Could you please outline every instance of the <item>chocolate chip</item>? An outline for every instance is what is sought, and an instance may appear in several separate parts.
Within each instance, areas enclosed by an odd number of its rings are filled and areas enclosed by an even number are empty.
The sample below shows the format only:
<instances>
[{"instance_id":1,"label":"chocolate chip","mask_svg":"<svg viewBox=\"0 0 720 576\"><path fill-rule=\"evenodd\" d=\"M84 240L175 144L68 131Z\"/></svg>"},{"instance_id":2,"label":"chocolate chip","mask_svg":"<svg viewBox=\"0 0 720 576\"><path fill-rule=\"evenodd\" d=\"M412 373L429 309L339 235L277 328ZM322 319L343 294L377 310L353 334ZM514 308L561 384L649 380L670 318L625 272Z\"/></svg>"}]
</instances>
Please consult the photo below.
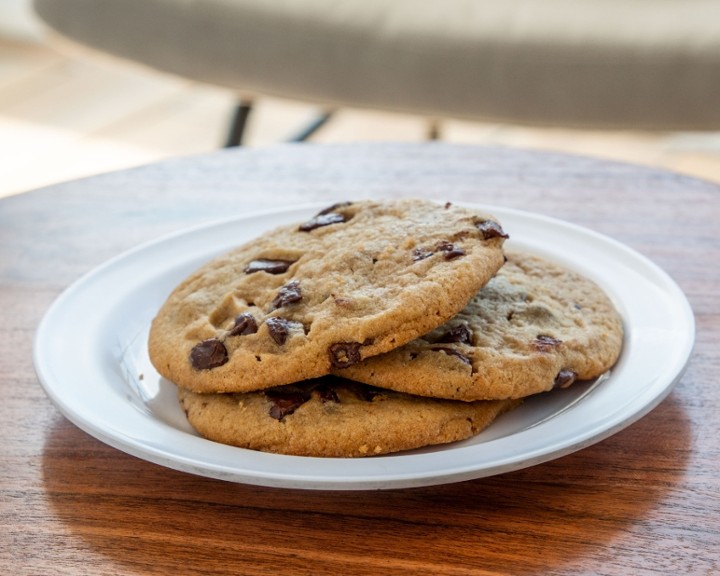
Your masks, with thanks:
<instances>
[{"instance_id":1,"label":"chocolate chip","mask_svg":"<svg viewBox=\"0 0 720 576\"><path fill-rule=\"evenodd\" d=\"M290 328L293 323L285 318L279 317L270 317L264 320L270 335L277 344L281 346L285 344L288 338L290 332Z\"/></svg>"},{"instance_id":2,"label":"chocolate chip","mask_svg":"<svg viewBox=\"0 0 720 576\"><path fill-rule=\"evenodd\" d=\"M541 352L548 352L560 345L562 341L553 337L546 335L538 335L532 343L537 350Z\"/></svg>"},{"instance_id":3,"label":"chocolate chip","mask_svg":"<svg viewBox=\"0 0 720 576\"><path fill-rule=\"evenodd\" d=\"M264 391L265 396L271 403L269 415L277 420L281 420L292 413L303 404L311 400L314 394L319 398L322 403L332 402L339 403L340 399L331 381L322 378L318 379L308 380L301 383L270 388Z\"/></svg>"},{"instance_id":4,"label":"chocolate chip","mask_svg":"<svg viewBox=\"0 0 720 576\"><path fill-rule=\"evenodd\" d=\"M259 260L254 260L249 263L244 270L245 273L249 274L262 271L271 274L280 274L286 272L291 265L296 261L292 260L289 260L257 259Z\"/></svg>"},{"instance_id":5,"label":"chocolate chip","mask_svg":"<svg viewBox=\"0 0 720 576\"><path fill-rule=\"evenodd\" d=\"M224 365L228 360L228 355L227 350L222 342L216 338L210 338L195 345L191 350L189 359L192 366L195 370L211 369Z\"/></svg>"},{"instance_id":6,"label":"chocolate chip","mask_svg":"<svg viewBox=\"0 0 720 576\"><path fill-rule=\"evenodd\" d=\"M577 377L577 373L568 369L564 369L559 372L554 381L554 388L566 388L576 381Z\"/></svg>"},{"instance_id":7,"label":"chocolate chip","mask_svg":"<svg viewBox=\"0 0 720 576\"><path fill-rule=\"evenodd\" d=\"M271 388L264 391L265 396L270 400L271 404L269 415L276 420L281 421L286 416L290 415L302 405L311 399L311 392L297 387L281 387Z\"/></svg>"},{"instance_id":8,"label":"chocolate chip","mask_svg":"<svg viewBox=\"0 0 720 576\"><path fill-rule=\"evenodd\" d=\"M355 364L361 361L360 346L362 345L358 342L339 342L333 344L328 348L328 352L332 366L336 368L345 368Z\"/></svg>"},{"instance_id":9,"label":"chocolate chip","mask_svg":"<svg viewBox=\"0 0 720 576\"><path fill-rule=\"evenodd\" d=\"M509 235L505 233L500 225L496 222L492 220L483 220L485 221L476 222L476 226L481 233L482 237L486 240L498 237L505 238L505 239L509 238Z\"/></svg>"},{"instance_id":10,"label":"chocolate chip","mask_svg":"<svg viewBox=\"0 0 720 576\"><path fill-rule=\"evenodd\" d=\"M353 305L353 300L350 298L338 296L332 292L331 297L333 298L334 302L337 306L344 307L349 307Z\"/></svg>"},{"instance_id":11,"label":"chocolate chip","mask_svg":"<svg viewBox=\"0 0 720 576\"><path fill-rule=\"evenodd\" d=\"M336 203L322 210L315 215L318 216L324 215L332 212L336 212L337 209L347 207L353 204L352 202L347 201L343 202Z\"/></svg>"},{"instance_id":12,"label":"chocolate chip","mask_svg":"<svg viewBox=\"0 0 720 576\"><path fill-rule=\"evenodd\" d=\"M471 365L472 363L470 358L462 354L453 348L440 347L438 348L433 348L434 351L441 351L447 354L458 358L467 365Z\"/></svg>"},{"instance_id":13,"label":"chocolate chip","mask_svg":"<svg viewBox=\"0 0 720 576\"><path fill-rule=\"evenodd\" d=\"M318 386L313 389L317 392L320 399L323 403L332 402L339 403L340 401L336 391L330 384L324 383L316 385Z\"/></svg>"},{"instance_id":14,"label":"chocolate chip","mask_svg":"<svg viewBox=\"0 0 720 576\"><path fill-rule=\"evenodd\" d=\"M252 314L247 312L239 314L235 319L233 327L229 331L227 335L230 336L236 336L253 334L257 332L258 326L256 321Z\"/></svg>"},{"instance_id":15,"label":"chocolate chip","mask_svg":"<svg viewBox=\"0 0 720 576\"><path fill-rule=\"evenodd\" d=\"M465 251L461 248L454 245L454 244L447 241L442 241L436 246L436 250L443 252L445 260L450 260L456 258L465 254Z\"/></svg>"},{"instance_id":16,"label":"chocolate chip","mask_svg":"<svg viewBox=\"0 0 720 576\"><path fill-rule=\"evenodd\" d=\"M427 258L433 255L433 252L423 248L415 248L412 253L414 261L419 261Z\"/></svg>"},{"instance_id":17,"label":"chocolate chip","mask_svg":"<svg viewBox=\"0 0 720 576\"><path fill-rule=\"evenodd\" d=\"M446 260L450 260L456 258L465 254L464 250L460 248L455 248L454 250L448 251L444 253L444 257Z\"/></svg>"},{"instance_id":18,"label":"chocolate chip","mask_svg":"<svg viewBox=\"0 0 720 576\"><path fill-rule=\"evenodd\" d=\"M332 224L341 223L346 221L346 217L342 214L334 212L330 212L326 213L322 213L314 217L308 221L300 225L298 229L303 232L308 232L320 227L328 226Z\"/></svg>"},{"instance_id":19,"label":"chocolate chip","mask_svg":"<svg viewBox=\"0 0 720 576\"><path fill-rule=\"evenodd\" d=\"M472 344L472 333L466 325L461 324L444 333L437 341L439 343L457 343Z\"/></svg>"},{"instance_id":20,"label":"chocolate chip","mask_svg":"<svg viewBox=\"0 0 720 576\"><path fill-rule=\"evenodd\" d=\"M302 294L298 280L294 280L280 288L275 298L272 302L272 309L275 309L286 306L292 303L299 302L302 298Z\"/></svg>"},{"instance_id":21,"label":"chocolate chip","mask_svg":"<svg viewBox=\"0 0 720 576\"><path fill-rule=\"evenodd\" d=\"M368 385L353 381L347 381L345 385L358 399L369 402L373 401L374 398L382 394L382 391L378 388Z\"/></svg>"}]
</instances>

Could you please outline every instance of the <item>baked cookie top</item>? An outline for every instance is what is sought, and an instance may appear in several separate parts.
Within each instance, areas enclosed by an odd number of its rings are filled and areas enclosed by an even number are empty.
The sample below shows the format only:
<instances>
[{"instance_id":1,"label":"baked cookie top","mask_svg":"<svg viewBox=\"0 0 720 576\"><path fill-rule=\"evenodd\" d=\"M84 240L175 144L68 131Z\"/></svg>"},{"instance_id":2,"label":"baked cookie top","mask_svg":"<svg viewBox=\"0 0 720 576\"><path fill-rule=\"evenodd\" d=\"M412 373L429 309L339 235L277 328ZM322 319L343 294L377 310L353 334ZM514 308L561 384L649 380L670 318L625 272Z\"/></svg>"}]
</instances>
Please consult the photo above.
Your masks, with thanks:
<instances>
[{"instance_id":1,"label":"baked cookie top","mask_svg":"<svg viewBox=\"0 0 720 576\"><path fill-rule=\"evenodd\" d=\"M370 201L337 204L322 211L306 222L273 230L201 267L174 290L153 320L149 338L149 355L158 373L179 385L197 392L244 392L314 378L394 348L424 334L454 316L503 264L502 246L506 235L494 217L455 205L408 199L388 202Z\"/></svg>"},{"instance_id":2,"label":"baked cookie top","mask_svg":"<svg viewBox=\"0 0 720 576\"><path fill-rule=\"evenodd\" d=\"M484 399L518 398L560 387L567 387L575 381L594 378L608 370L618 360L623 340L622 321L610 300L596 284L577 273L543 259L507 250L508 261L497 274L468 304L458 315L442 326L400 348L339 371L346 378L414 394L468 401Z\"/></svg>"},{"instance_id":3,"label":"baked cookie top","mask_svg":"<svg viewBox=\"0 0 720 576\"><path fill-rule=\"evenodd\" d=\"M319 379L248 393L200 394L179 388L179 398L192 426L205 438L222 443L256 450L293 455L327 457L354 457L378 455L470 438L485 428L501 413L517 405L520 401L461 402L420 397L375 388L330 375Z\"/></svg>"}]
</instances>

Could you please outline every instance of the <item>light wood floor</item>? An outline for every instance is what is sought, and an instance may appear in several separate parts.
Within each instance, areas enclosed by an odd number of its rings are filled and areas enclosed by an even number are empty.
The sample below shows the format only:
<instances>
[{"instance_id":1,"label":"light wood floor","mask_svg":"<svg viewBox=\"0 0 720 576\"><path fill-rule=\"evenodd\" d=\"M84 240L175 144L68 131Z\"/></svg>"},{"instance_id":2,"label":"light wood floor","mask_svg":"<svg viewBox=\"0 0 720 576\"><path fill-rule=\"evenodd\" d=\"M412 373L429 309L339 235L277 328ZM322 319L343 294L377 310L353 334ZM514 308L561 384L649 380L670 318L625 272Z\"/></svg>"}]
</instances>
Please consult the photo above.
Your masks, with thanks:
<instances>
[{"instance_id":1,"label":"light wood floor","mask_svg":"<svg viewBox=\"0 0 720 576\"><path fill-rule=\"evenodd\" d=\"M230 91L197 84L134 66L62 54L44 45L0 40L0 197L17 193L61 181L145 163L168 157L211 151L221 146L235 99ZM647 134L628 132L592 132L552 129L531 129L490 124L450 121L442 122L442 138L447 141L538 148L586 154L662 167L720 182L720 133ZM313 139L322 142L343 142L365 140L414 141L425 139L427 122L419 117L348 109L340 111ZM246 141L248 146L266 146L287 138L317 111L313 106L265 98L258 102L249 124Z\"/></svg>"}]
</instances>

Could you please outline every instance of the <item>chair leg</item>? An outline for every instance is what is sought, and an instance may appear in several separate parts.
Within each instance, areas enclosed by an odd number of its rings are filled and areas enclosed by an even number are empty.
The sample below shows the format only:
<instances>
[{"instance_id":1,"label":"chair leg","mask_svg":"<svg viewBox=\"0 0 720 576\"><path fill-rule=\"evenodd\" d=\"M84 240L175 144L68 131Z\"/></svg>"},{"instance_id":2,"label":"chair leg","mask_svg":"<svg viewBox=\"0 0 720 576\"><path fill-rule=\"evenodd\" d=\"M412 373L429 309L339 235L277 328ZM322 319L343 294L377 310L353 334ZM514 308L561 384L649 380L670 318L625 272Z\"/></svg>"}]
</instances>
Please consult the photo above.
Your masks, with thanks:
<instances>
[{"instance_id":1,"label":"chair leg","mask_svg":"<svg viewBox=\"0 0 720 576\"><path fill-rule=\"evenodd\" d=\"M228 148L241 146L246 125L253 106L252 101L243 102L241 101L235 106L224 147ZM324 111L313 118L293 136L287 139L288 142L303 142L307 140L332 118L332 111Z\"/></svg>"},{"instance_id":2,"label":"chair leg","mask_svg":"<svg viewBox=\"0 0 720 576\"><path fill-rule=\"evenodd\" d=\"M243 136L247 122L248 117L252 109L252 101L245 102L239 101L236 106L233 113L230 126L225 144L225 148L232 147L237 147L242 145Z\"/></svg>"},{"instance_id":3,"label":"chair leg","mask_svg":"<svg viewBox=\"0 0 720 576\"><path fill-rule=\"evenodd\" d=\"M323 126L329 121L332 116L332 111L326 111L321 113L320 113L307 124L300 129L296 134L287 140L289 142L303 142L307 140Z\"/></svg>"}]
</instances>

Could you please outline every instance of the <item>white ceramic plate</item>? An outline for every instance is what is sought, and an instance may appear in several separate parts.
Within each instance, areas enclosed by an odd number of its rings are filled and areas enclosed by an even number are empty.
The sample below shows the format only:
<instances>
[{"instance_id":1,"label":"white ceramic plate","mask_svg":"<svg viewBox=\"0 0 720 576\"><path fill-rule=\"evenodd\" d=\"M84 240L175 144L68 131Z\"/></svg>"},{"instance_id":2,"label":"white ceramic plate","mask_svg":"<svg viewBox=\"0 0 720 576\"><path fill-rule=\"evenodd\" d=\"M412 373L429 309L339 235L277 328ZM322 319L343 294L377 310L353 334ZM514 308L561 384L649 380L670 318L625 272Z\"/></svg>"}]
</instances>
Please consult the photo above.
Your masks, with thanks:
<instances>
[{"instance_id":1,"label":"white ceramic plate","mask_svg":"<svg viewBox=\"0 0 720 576\"><path fill-rule=\"evenodd\" d=\"M472 439L444 446L384 456L356 459L309 458L262 453L214 443L199 437L188 424L176 398L175 387L157 374L147 358L146 341L150 321L172 288L203 262L277 225L300 221L317 212L318 205L254 214L188 230L139 247L117 257L81 278L59 297L46 314L36 333L34 357L37 374L49 397L66 417L94 437L129 454L178 470L240 483L311 489L383 489L438 484L498 474L544 462L586 447L611 435L645 415L667 395L684 370L694 342L694 318L686 298L674 282L653 263L622 244L584 228L531 213L490 206L477 207L497 216L511 236L509 244L567 265L595 280L610 296L623 317L626 333L623 352L617 366L597 383L583 384L533 397Z\"/></svg>"}]
</instances>

